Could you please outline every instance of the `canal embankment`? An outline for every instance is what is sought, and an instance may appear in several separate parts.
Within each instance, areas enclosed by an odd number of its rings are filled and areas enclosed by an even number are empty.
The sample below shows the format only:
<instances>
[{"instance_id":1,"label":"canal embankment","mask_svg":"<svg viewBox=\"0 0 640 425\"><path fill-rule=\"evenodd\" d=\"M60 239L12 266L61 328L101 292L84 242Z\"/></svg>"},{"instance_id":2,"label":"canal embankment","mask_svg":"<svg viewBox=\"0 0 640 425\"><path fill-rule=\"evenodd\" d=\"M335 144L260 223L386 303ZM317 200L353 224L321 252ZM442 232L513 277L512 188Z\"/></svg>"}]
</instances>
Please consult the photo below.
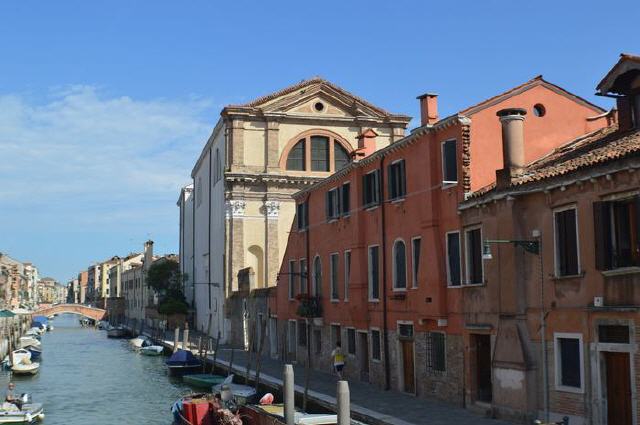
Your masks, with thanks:
<instances>
[{"instance_id":1,"label":"canal embankment","mask_svg":"<svg viewBox=\"0 0 640 425\"><path fill-rule=\"evenodd\" d=\"M0 312L0 360L5 358L9 354L10 347L15 350L18 346L19 339L30 329L32 316L29 314L14 314L14 313L2 315L3 312Z\"/></svg>"},{"instance_id":2,"label":"canal embankment","mask_svg":"<svg viewBox=\"0 0 640 425\"><path fill-rule=\"evenodd\" d=\"M424 424L427 417L429 425L443 425L455 422L459 425L491 425L508 424L505 422L480 416L459 406L426 398L421 398L393 391L385 391L365 382L348 382L351 398L351 415L353 419L369 424L380 425L411 425ZM236 382L254 385L259 380L259 393L270 392L280 396L283 386L283 363L265 355L258 357L253 353L228 347L218 347L217 353L209 349L216 345L193 331L187 333L186 339L183 331L176 339L174 332L158 330L148 328L142 332L153 339L168 350L172 352L177 340L177 347L190 349L195 355L201 346L206 348L207 353L202 356L207 372L214 371L219 374L234 373ZM306 399L308 409L336 412L337 401L336 397L337 379L332 373L308 369L309 376L307 380L307 368L294 365L296 405L301 406L305 391L305 383L308 382Z\"/></svg>"}]
</instances>

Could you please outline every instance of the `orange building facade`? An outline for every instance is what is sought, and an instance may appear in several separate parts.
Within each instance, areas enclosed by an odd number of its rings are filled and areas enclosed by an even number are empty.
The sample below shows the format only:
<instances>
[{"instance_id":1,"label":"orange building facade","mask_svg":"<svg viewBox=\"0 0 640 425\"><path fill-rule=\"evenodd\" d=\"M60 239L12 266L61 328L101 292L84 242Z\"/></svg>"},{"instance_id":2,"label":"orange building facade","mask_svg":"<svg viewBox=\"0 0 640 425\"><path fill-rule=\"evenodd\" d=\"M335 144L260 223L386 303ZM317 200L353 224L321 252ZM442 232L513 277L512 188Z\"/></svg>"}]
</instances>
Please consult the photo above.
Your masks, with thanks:
<instances>
[{"instance_id":1,"label":"orange building facade","mask_svg":"<svg viewBox=\"0 0 640 425\"><path fill-rule=\"evenodd\" d=\"M503 169L502 125L495 112L509 108L525 108L529 120L522 130L525 142L522 153L525 163L535 161L569 140L610 125L614 115L538 77L524 84L449 117L438 119L436 94L421 95L421 125L408 136L376 152L365 147L375 145L375 131L361 132L358 145L362 148L352 152L353 162L329 177L296 194L297 213L280 270L276 296L271 300L272 324L277 336L270 340L280 348L272 353L284 360L310 364L314 369L329 370L332 364L331 352L339 341L347 359L345 371L347 378L369 382L382 388L398 390L421 397L436 397L461 405L491 408L493 396L491 358L495 343L494 328L469 313L469 304L475 304L467 288L484 285L477 264L464 264L464 217L458 207L476 191L495 182L496 170ZM537 407L504 409L505 415L521 417ZM470 369L477 361L490 367L476 370L476 378L470 379ZM470 362L471 343L481 355ZM473 233L473 243L482 245L482 234ZM494 312L494 299L481 307ZM470 340L471 331L481 335Z\"/></svg>"}]
</instances>

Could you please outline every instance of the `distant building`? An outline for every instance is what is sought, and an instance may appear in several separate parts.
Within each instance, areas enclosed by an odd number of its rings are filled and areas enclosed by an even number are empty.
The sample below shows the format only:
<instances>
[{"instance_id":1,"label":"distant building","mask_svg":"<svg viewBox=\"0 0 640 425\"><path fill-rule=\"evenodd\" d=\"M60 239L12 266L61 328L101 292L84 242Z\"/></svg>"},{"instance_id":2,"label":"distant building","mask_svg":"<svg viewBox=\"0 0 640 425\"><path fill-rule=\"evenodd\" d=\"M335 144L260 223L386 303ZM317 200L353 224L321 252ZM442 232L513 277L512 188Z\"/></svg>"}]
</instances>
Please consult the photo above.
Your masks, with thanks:
<instances>
[{"instance_id":1,"label":"distant building","mask_svg":"<svg viewBox=\"0 0 640 425\"><path fill-rule=\"evenodd\" d=\"M85 304L87 297L87 293L88 279L89 275L88 271L81 271L78 275L78 303Z\"/></svg>"}]
</instances>

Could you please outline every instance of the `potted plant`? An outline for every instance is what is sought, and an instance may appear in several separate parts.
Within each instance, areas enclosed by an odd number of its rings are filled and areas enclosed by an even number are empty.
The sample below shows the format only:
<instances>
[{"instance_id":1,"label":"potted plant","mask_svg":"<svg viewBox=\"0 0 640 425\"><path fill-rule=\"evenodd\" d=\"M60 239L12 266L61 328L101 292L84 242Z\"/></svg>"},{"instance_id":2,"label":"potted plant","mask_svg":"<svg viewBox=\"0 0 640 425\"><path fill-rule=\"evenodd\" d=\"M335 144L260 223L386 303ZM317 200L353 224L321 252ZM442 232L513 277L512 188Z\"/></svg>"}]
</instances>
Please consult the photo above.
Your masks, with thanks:
<instances>
[{"instance_id":1,"label":"potted plant","mask_svg":"<svg viewBox=\"0 0 640 425\"><path fill-rule=\"evenodd\" d=\"M312 296L308 294L299 294L296 298L299 302L297 310L297 315L304 318L313 319L314 324L318 325L322 325L322 311L321 300L319 296Z\"/></svg>"}]
</instances>

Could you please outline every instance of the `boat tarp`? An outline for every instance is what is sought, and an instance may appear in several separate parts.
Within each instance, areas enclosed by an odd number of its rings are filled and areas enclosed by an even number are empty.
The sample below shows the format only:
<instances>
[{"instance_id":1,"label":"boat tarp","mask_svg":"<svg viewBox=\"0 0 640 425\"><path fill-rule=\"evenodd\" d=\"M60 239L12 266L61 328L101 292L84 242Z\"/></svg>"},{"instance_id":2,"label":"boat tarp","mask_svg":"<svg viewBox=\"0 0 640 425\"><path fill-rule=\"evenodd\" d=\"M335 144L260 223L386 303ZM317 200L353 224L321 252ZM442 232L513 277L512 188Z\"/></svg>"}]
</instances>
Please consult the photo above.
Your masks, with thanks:
<instances>
[{"instance_id":1,"label":"boat tarp","mask_svg":"<svg viewBox=\"0 0 640 425\"><path fill-rule=\"evenodd\" d=\"M0 317L14 317L16 314L9 310L3 309L5 310L0 310Z\"/></svg>"},{"instance_id":2,"label":"boat tarp","mask_svg":"<svg viewBox=\"0 0 640 425\"><path fill-rule=\"evenodd\" d=\"M189 351L183 350L179 350L173 354L165 363L170 366L175 365L173 366L190 365L198 365L202 363Z\"/></svg>"},{"instance_id":3,"label":"boat tarp","mask_svg":"<svg viewBox=\"0 0 640 425\"><path fill-rule=\"evenodd\" d=\"M49 321L47 317L45 316L34 316L32 319L32 323L37 322L35 323L48 324Z\"/></svg>"}]
</instances>

